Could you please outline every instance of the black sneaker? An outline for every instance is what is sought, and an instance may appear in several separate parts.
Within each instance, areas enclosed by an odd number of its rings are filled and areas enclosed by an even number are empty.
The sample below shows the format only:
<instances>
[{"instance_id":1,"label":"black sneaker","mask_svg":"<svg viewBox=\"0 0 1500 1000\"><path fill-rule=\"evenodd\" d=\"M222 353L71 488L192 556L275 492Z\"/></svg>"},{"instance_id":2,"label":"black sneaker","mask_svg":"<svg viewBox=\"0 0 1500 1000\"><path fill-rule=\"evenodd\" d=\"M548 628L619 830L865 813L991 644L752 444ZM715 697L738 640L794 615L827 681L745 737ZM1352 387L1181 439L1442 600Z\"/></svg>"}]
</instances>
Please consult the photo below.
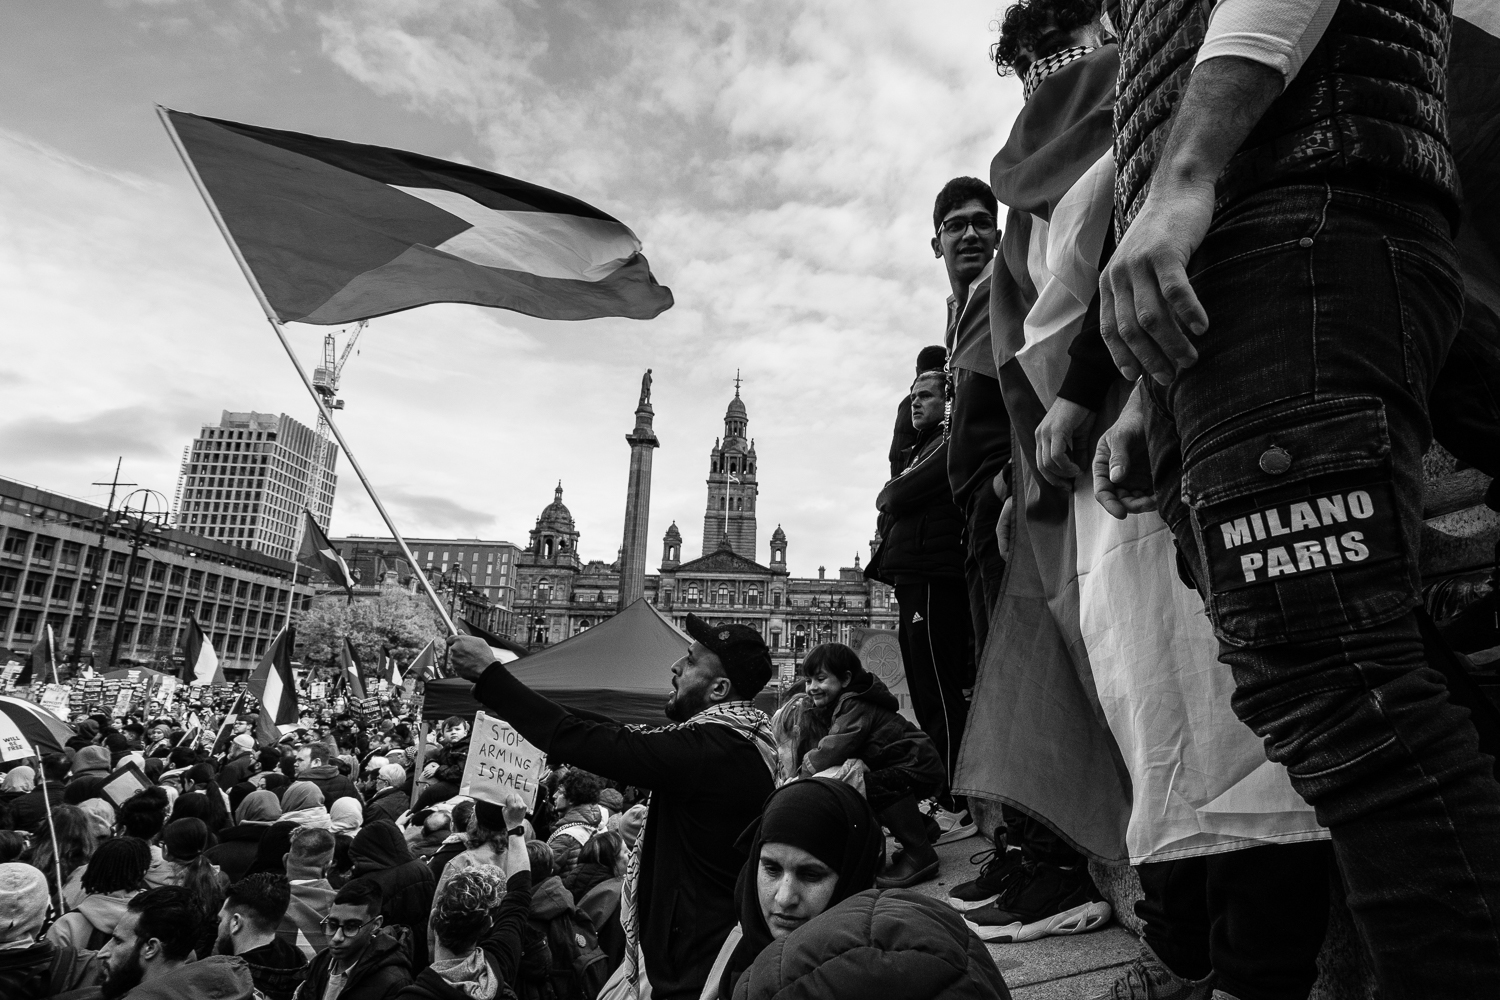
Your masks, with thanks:
<instances>
[{"instance_id":1,"label":"black sneaker","mask_svg":"<svg viewBox=\"0 0 1500 1000\"><path fill-rule=\"evenodd\" d=\"M880 889L908 888L935 878L939 870L939 860L929 847L930 861L924 862L914 859L909 851L901 850L896 853L892 861L875 879L876 887Z\"/></svg>"},{"instance_id":2,"label":"black sneaker","mask_svg":"<svg viewBox=\"0 0 1500 1000\"><path fill-rule=\"evenodd\" d=\"M1083 863L1069 872L1047 863L1025 862L1023 872L1013 878L998 900L965 914L965 922L985 942L1020 942L1047 936L1078 934L1098 929L1107 923L1113 913L1109 904L1103 900Z\"/></svg>"},{"instance_id":3,"label":"black sneaker","mask_svg":"<svg viewBox=\"0 0 1500 1000\"><path fill-rule=\"evenodd\" d=\"M977 853L971 857L971 864L980 864L981 868L977 878L959 884L949 891L948 901L953 908L961 912L978 909L996 900L1007 882L1023 868L1021 850L998 847Z\"/></svg>"}]
</instances>

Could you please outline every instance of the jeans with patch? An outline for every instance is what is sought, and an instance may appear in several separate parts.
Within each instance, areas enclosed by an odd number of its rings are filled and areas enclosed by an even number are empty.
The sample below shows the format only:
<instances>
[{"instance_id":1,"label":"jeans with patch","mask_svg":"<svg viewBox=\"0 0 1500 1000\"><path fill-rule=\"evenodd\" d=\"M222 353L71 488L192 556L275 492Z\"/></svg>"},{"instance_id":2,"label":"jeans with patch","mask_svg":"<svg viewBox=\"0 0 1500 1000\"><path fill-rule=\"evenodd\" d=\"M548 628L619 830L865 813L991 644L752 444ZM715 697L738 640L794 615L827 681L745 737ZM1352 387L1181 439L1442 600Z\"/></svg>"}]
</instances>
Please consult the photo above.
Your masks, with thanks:
<instances>
[{"instance_id":1,"label":"jeans with patch","mask_svg":"<svg viewBox=\"0 0 1500 1000\"><path fill-rule=\"evenodd\" d=\"M1211 320L1208 332L1196 341L1200 360L1166 387L1147 382L1151 458L1160 507L1191 569L1236 682L1233 711L1257 733L1331 833L1350 903L1386 998L1486 995L1500 979L1500 793L1465 710L1450 703L1442 676L1427 663L1416 619L1422 456L1432 436L1426 401L1462 317L1463 288L1447 226L1434 208L1381 193L1319 182L1262 190L1220 213L1189 266L1190 279Z\"/></svg>"}]
</instances>

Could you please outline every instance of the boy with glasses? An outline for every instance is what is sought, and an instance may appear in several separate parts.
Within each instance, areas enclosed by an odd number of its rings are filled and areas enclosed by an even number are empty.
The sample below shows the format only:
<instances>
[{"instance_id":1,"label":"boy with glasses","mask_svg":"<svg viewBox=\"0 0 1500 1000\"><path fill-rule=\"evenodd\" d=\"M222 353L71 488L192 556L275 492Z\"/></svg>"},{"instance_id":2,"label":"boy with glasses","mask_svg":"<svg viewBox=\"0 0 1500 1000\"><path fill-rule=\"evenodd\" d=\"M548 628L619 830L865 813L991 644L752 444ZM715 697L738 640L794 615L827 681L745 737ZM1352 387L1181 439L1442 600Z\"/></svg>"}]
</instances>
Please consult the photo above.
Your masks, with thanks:
<instances>
[{"instance_id":1,"label":"boy with glasses","mask_svg":"<svg viewBox=\"0 0 1500 1000\"><path fill-rule=\"evenodd\" d=\"M323 926L329 945L313 959L306 979L297 991L296 1000L380 1000L393 995L412 981L410 966L401 942L384 929L381 913L383 899L380 885L372 879L358 878L345 885L336 895Z\"/></svg>"}]
</instances>

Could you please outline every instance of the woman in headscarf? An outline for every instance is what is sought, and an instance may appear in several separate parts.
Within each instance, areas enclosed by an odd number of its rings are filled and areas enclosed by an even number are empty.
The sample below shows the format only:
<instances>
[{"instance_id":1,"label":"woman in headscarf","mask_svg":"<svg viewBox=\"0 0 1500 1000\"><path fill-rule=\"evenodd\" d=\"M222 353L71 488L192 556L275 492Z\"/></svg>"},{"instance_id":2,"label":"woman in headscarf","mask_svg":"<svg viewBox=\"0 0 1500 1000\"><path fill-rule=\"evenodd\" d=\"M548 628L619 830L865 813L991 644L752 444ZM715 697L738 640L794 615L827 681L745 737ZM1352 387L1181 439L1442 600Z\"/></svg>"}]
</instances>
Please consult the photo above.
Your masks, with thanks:
<instances>
[{"instance_id":1,"label":"woman in headscarf","mask_svg":"<svg viewBox=\"0 0 1500 1000\"><path fill-rule=\"evenodd\" d=\"M349 856L350 848L362 825L363 806L359 800L351 796L343 796L335 800L329 812L332 831L335 837L335 847L334 870L341 872L348 870L352 863Z\"/></svg>"},{"instance_id":2,"label":"woman in headscarf","mask_svg":"<svg viewBox=\"0 0 1500 1000\"><path fill-rule=\"evenodd\" d=\"M299 826L310 826L331 830L331 819L325 806L323 791L311 781L296 781L289 786L281 798L282 813L280 821L293 823Z\"/></svg>"},{"instance_id":3,"label":"woman in headscarf","mask_svg":"<svg viewBox=\"0 0 1500 1000\"><path fill-rule=\"evenodd\" d=\"M705 1000L731 998L740 978L769 944L786 936L840 901L871 888L884 858L884 837L879 822L861 794L849 784L826 778L813 778L785 784L768 798L759 821L745 833L751 845L736 886L735 901L741 918L716 960L703 994Z\"/></svg>"},{"instance_id":4,"label":"woman in headscarf","mask_svg":"<svg viewBox=\"0 0 1500 1000\"><path fill-rule=\"evenodd\" d=\"M241 801L234 814L234 824L220 834L218 844L207 852L208 859L220 867L233 883L243 878L255 861L260 843L272 824L279 820L282 814L282 806L273 791L257 790L249 794Z\"/></svg>"},{"instance_id":5,"label":"woman in headscarf","mask_svg":"<svg viewBox=\"0 0 1500 1000\"><path fill-rule=\"evenodd\" d=\"M96 837L96 841L100 844L113 836L116 822L116 810L108 800L96 797L84 800L78 806L89 818Z\"/></svg>"}]
</instances>

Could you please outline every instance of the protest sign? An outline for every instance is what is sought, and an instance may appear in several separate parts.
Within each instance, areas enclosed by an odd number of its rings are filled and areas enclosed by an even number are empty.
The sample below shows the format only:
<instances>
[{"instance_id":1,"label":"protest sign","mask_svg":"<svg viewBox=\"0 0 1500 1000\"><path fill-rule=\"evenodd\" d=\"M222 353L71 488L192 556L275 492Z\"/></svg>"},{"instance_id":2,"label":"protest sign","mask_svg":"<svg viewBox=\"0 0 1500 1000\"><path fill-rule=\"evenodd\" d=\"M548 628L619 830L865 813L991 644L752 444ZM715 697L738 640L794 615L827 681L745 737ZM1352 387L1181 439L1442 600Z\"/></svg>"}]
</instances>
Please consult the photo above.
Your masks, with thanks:
<instances>
[{"instance_id":1,"label":"protest sign","mask_svg":"<svg viewBox=\"0 0 1500 1000\"><path fill-rule=\"evenodd\" d=\"M480 711L476 715L467 758L459 792L485 802L503 805L509 792L519 793L529 812L534 804L544 764L543 753L502 720Z\"/></svg>"},{"instance_id":2,"label":"protest sign","mask_svg":"<svg viewBox=\"0 0 1500 1000\"><path fill-rule=\"evenodd\" d=\"M152 784L132 761L123 765L109 775L101 791L102 795L112 803L118 811L126 800Z\"/></svg>"},{"instance_id":3,"label":"protest sign","mask_svg":"<svg viewBox=\"0 0 1500 1000\"><path fill-rule=\"evenodd\" d=\"M44 689L39 702L42 707L63 719L67 718L69 714L69 705L70 689L67 685L55 684L47 684Z\"/></svg>"}]
</instances>

